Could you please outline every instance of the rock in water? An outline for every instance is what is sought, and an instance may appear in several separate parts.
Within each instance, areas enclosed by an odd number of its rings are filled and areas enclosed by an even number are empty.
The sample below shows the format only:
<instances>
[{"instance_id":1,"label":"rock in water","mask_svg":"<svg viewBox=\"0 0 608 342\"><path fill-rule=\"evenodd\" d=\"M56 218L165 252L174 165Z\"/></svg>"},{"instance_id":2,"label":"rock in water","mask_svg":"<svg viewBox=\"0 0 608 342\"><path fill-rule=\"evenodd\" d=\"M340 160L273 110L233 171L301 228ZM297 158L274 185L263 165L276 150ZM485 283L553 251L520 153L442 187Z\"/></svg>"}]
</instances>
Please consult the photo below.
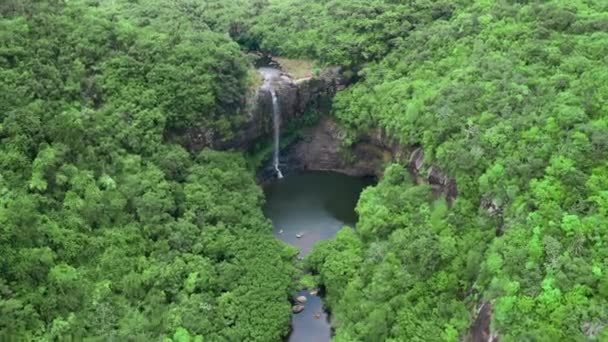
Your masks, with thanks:
<instances>
[{"instance_id":1,"label":"rock in water","mask_svg":"<svg viewBox=\"0 0 608 342\"><path fill-rule=\"evenodd\" d=\"M303 304L307 302L307 298L304 296L300 296L296 298L296 301Z\"/></svg>"},{"instance_id":2,"label":"rock in water","mask_svg":"<svg viewBox=\"0 0 608 342\"><path fill-rule=\"evenodd\" d=\"M301 313L305 309L304 305L298 304L299 305L294 305L292 308L292 312L295 314Z\"/></svg>"}]
</instances>

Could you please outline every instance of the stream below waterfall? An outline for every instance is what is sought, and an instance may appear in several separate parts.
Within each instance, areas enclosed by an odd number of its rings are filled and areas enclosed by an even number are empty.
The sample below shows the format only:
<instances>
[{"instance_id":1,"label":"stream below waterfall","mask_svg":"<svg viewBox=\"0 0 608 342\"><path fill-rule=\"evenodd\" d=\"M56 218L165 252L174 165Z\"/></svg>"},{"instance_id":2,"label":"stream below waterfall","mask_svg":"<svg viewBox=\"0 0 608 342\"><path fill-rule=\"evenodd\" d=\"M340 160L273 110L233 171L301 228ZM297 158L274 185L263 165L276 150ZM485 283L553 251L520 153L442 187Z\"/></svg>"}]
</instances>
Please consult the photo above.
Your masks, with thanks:
<instances>
[{"instance_id":1,"label":"stream below waterfall","mask_svg":"<svg viewBox=\"0 0 608 342\"><path fill-rule=\"evenodd\" d=\"M357 216L354 210L362 190L367 186L373 184L372 179L353 177L331 172L318 172L310 171L288 175L283 179L279 179L265 187L266 201L264 209L265 214L273 223L275 236L285 242L299 248L302 256L306 256L316 242L334 237L338 230L345 225L354 226L357 220ZM322 298L316 295L312 295L307 291L301 291L293 296L307 296L304 312L292 315L292 331L287 341L294 342L322 342L331 340L331 328L327 314L323 308Z\"/></svg>"}]
</instances>

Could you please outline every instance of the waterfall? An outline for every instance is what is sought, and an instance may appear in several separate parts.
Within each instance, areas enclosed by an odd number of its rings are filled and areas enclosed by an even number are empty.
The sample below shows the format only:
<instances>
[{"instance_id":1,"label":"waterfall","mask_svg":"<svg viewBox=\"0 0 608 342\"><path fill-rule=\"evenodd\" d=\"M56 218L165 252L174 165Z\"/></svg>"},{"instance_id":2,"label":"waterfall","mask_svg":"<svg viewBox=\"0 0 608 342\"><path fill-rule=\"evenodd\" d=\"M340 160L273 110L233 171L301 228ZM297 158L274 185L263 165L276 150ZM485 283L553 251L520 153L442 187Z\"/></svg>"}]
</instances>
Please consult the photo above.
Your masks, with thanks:
<instances>
[{"instance_id":1,"label":"waterfall","mask_svg":"<svg viewBox=\"0 0 608 342\"><path fill-rule=\"evenodd\" d=\"M280 168L279 169L280 129L281 120L280 105L275 86L276 84L280 84L282 77L281 71L274 68L264 67L257 70L263 75L264 83L261 89L270 92L272 99L272 114L274 133L274 145L273 166L279 179L283 178Z\"/></svg>"},{"instance_id":2,"label":"waterfall","mask_svg":"<svg viewBox=\"0 0 608 342\"><path fill-rule=\"evenodd\" d=\"M280 119L281 121L280 112L280 107L277 95L275 90L271 86L270 91L272 99L272 103L274 132L274 152L273 165L279 179L283 178L282 172L279 167L279 160L280 138Z\"/></svg>"}]
</instances>

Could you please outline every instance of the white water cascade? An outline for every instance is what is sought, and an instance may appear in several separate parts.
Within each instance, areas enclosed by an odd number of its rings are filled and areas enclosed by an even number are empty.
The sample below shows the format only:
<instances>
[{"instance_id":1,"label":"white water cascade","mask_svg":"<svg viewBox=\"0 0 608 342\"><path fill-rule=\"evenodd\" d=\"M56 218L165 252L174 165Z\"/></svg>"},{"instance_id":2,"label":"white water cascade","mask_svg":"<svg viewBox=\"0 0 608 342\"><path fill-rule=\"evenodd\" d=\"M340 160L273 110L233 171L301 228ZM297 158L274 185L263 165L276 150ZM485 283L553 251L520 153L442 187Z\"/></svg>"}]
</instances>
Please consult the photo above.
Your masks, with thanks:
<instances>
[{"instance_id":1,"label":"white water cascade","mask_svg":"<svg viewBox=\"0 0 608 342\"><path fill-rule=\"evenodd\" d=\"M280 112L280 107L277 95L275 90L271 86L270 91L272 99L273 114L274 136L274 150L273 165L279 179L283 178L282 172L279 167L279 161L280 139L280 119L281 121Z\"/></svg>"},{"instance_id":2,"label":"white water cascade","mask_svg":"<svg viewBox=\"0 0 608 342\"><path fill-rule=\"evenodd\" d=\"M274 134L274 143L273 166L279 179L284 178L280 169L280 132L281 116L279 99L276 91L274 85L281 80L281 71L273 68L260 68L259 71L264 78L264 82L262 89L266 90L271 94L272 100L272 114Z\"/></svg>"}]
</instances>

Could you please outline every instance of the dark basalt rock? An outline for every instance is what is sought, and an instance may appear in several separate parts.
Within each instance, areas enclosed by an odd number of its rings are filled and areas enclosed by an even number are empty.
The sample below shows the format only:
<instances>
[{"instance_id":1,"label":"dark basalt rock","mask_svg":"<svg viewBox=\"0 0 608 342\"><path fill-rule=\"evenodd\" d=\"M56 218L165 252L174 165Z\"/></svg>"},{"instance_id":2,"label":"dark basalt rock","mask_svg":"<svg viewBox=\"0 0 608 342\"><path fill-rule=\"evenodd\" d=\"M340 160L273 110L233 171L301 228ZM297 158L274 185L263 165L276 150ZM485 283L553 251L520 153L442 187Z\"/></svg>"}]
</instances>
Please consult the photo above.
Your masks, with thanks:
<instances>
[{"instance_id":1,"label":"dark basalt rock","mask_svg":"<svg viewBox=\"0 0 608 342\"><path fill-rule=\"evenodd\" d=\"M467 338L468 341L477 342L498 342L499 340L498 336L491 331L491 327L492 305L487 302L482 302L477 312L477 316L474 322L470 328Z\"/></svg>"},{"instance_id":2,"label":"dark basalt rock","mask_svg":"<svg viewBox=\"0 0 608 342\"><path fill-rule=\"evenodd\" d=\"M329 117L325 117L314 127L302 132L303 138L285 151L285 162L291 169L325 171L334 171L354 176L381 176L384 164L394 159L400 154L397 146L390 146L372 136L361 137L355 144L347 148L343 147L345 135L335 121Z\"/></svg>"},{"instance_id":3,"label":"dark basalt rock","mask_svg":"<svg viewBox=\"0 0 608 342\"><path fill-rule=\"evenodd\" d=\"M253 142L272 133L272 99L269 91L261 88L251 91L243 100L242 108L234 114L243 118L242 122L230 130L235 133L231 136L222 137L211 129L206 127L192 127L182 132L173 133L174 140L183 141L188 149L192 151L198 151L206 147L223 150L233 149L244 150L251 146ZM281 110L281 119L282 125L307 112L328 113L330 106L331 100L337 91L345 87L349 80L342 76L340 68L329 68L318 76L298 80L294 80L289 74L283 72L275 87L278 97Z\"/></svg>"},{"instance_id":4,"label":"dark basalt rock","mask_svg":"<svg viewBox=\"0 0 608 342\"><path fill-rule=\"evenodd\" d=\"M333 171L355 176L371 176L380 177L386 164L392 161L406 161L409 156L409 167L412 174L419 183L426 181L451 201L458 195L455 181L444 174L435 166L431 166L424 170L424 154L422 148L406 149L391 139L381 130L376 130L358 137L355 143L347 148L343 148L345 136L336 122L328 117L323 117L317 126L302 131L302 139L281 151L280 168L285 174L295 170L310 170ZM196 152L206 147L223 150L235 149L246 150L261 138L270 137L273 131L272 114L272 99L269 90L262 88L252 90L243 100L242 111L243 121L230 130L235 133L229 137L221 137L210 129L203 127L193 127L179 134L178 141L183 141L190 150ZM283 71L273 84L279 101L282 127L291 120L311 111L322 115L329 113L332 97L352 81L343 75L340 68L329 68L318 76L296 80ZM261 169L257 177L261 183L276 178L276 171L271 167Z\"/></svg>"},{"instance_id":5,"label":"dark basalt rock","mask_svg":"<svg viewBox=\"0 0 608 342\"><path fill-rule=\"evenodd\" d=\"M433 187L439 193L444 195L449 202L451 202L457 197L458 193L455 180L444 174L439 167L432 165L425 172L424 155L424 151L422 147L417 147L410 153L409 166L410 171L418 183L427 183Z\"/></svg>"},{"instance_id":6,"label":"dark basalt rock","mask_svg":"<svg viewBox=\"0 0 608 342\"><path fill-rule=\"evenodd\" d=\"M345 134L331 117L323 117L317 125L301 132L302 138L297 142L281 151L281 169L285 175L291 172L304 170L321 171L333 171L355 176L368 176L381 177L385 166L391 162L407 162L410 172L417 183L425 183L430 185L434 188L437 195L443 194L450 203L457 197L458 193L455 180L443 173L438 166L426 166L424 162L424 153L421 147L408 150L392 140L380 130L376 130L366 135L359 136L355 143L345 149L344 144ZM261 183L273 180L276 175L270 166L259 171L258 178Z\"/></svg>"}]
</instances>

